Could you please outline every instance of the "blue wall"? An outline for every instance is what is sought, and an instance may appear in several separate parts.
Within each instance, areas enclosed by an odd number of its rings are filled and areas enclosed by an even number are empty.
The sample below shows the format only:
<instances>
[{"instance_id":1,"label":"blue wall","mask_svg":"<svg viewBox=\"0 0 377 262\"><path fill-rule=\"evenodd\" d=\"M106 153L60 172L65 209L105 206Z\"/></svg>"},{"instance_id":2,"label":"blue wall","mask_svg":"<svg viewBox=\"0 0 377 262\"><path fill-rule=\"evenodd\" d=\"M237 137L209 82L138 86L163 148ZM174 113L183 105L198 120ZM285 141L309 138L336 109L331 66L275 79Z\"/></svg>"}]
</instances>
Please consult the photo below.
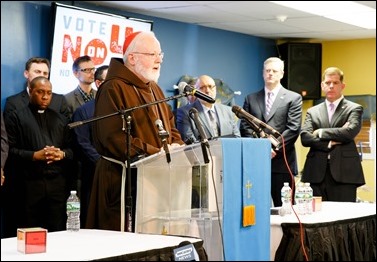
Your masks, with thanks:
<instances>
[{"instance_id":1,"label":"blue wall","mask_svg":"<svg viewBox=\"0 0 377 262\"><path fill-rule=\"evenodd\" d=\"M244 98L248 93L256 91L263 87L262 68L264 60L270 56L276 56L276 49L274 40L255 37L237 33L152 17L101 7L78 1L57 1L66 4L73 3L77 6L89 9L149 20L153 21L153 30L160 41L162 49L165 53L159 84L167 97L174 95L173 85L184 75L198 76L204 74L221 79L235 91L241 91L242 95L234 97L236 104L242 106ZM53 15L50 1L43 2L39 1L28 1L18 2L1 1L1 106L3 110L6 97L19 92L24 88L26 83L23 74L25 62L32 56L40 56L51 59L51 45L53 21Z\"/></svg>"}]
</instances>

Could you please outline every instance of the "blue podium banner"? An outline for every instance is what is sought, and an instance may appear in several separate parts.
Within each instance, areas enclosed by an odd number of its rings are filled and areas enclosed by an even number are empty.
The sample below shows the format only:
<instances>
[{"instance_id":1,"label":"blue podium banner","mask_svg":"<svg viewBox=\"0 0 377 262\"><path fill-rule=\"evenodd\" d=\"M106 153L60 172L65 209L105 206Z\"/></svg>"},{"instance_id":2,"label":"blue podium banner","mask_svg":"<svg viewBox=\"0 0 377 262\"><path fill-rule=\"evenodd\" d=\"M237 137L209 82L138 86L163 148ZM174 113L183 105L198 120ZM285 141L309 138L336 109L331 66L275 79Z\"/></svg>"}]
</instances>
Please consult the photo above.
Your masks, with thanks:
<instances>
[{"instance_id":1,"label":"blue podium banner","mask_svg":"<svg viewBox=\"0 0 377 262\"><path fill-rule=\"evenodd\" d=\"M271 144L267 139L239 138L221 138L222 145L223 165L223 225L225 261L266 261L270 260L270 215L271 199L270 194L271 158ZM246 226L244 224L245 206L250 212L252 223Z\"/></svg>"}]
</instances>

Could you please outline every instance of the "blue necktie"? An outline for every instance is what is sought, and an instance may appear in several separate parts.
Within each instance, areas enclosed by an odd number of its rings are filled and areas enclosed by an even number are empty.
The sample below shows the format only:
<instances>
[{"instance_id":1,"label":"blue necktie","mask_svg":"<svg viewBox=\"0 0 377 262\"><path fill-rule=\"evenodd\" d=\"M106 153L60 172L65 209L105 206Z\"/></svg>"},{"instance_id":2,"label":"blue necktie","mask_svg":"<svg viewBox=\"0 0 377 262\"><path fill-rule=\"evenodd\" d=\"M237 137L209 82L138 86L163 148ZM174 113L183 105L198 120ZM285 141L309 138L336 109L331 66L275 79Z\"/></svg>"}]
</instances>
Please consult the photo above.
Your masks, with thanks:
<instances>
[{"instance_id":1,"label":"blue necktie","mask_svg":"<svg viewBox=\"0 0 377 262\"><path fill-rule=\"evenodd\" d=\"M213 130L215 138L216 137L220 136L219 135L219 130L217 122L215 118L214 113L212 110L209 110L208 112L211 126Z\"/></svg>"}]
</instances>

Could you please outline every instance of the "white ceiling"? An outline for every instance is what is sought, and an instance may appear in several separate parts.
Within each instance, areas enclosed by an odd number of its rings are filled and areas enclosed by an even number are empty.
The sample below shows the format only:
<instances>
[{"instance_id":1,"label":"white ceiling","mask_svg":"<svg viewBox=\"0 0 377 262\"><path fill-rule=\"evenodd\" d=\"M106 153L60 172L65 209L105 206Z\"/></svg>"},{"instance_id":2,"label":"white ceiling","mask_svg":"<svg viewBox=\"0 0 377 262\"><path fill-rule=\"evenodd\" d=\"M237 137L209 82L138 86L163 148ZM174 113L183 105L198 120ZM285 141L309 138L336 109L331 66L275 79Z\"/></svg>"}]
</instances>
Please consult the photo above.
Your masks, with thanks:
<instances>
[{"instance_id":1,"label":"white ceiling","mask_svg":"<svg viewBox=\"0 0 377 262\"><path fill-rule=\"evenodd\" d=\"M314 15L277 5L268 1L84 1L99 5L118 9L129 12L161 18L225 30L266 38L280 40L288 40L292 39L303 40L346 40L355 39L376 38L376 29L366 29L331 20L323 17ZM357 2L376 9L376 1L355 1ZM283 22L278 21L277 17L282 15L288 18ZM339 5L344 1L338 1ZM320 2L326 4L326 2Z\"/></svg>"}]
</instances>

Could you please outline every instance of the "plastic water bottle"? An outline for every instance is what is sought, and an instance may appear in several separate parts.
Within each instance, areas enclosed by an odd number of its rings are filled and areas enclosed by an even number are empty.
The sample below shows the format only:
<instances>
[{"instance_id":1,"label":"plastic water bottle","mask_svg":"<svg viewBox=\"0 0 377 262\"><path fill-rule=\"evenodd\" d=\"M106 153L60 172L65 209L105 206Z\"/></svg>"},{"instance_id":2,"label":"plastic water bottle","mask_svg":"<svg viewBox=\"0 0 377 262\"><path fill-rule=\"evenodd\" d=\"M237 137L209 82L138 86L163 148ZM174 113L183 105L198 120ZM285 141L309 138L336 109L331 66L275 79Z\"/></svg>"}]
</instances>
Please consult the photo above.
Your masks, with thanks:
<instances>
[{"instance_id":1,"label":"plastic water bottle","mask_svg":"<svg viewBox=\"0 0 377 262\"><path fill-rule=\"evenodd\" d=\"M304 186L305 190L305 196L306 210L305 208L306 214L308 214L309 215L313 213L313 191L311 187L309 182L305 182Z\"/></svg>"},{"instance_id":2,"label":"plastic water bottle","mask_svg":"<svg viewBox=\"0 0 377 262\"><path fill-rule=\"evenodd\" d=\"M295 198L296 210L297 214L301 215L305 215L306 213L306 203L304 197L304 184L301 182L300 182L297 187L295 193Z\"/></svg>"},{"instance_id":3,"label":"plastic water bottle","mask_svg":"<svg viewBox=\"0 0 377 262\"><path fill-rule=\"evenodd\" d=\"M75 232L79 231L80 227L80 201L75 190L70 192L71 193L68 199L67 200L67 223L66 225L67 231Z\"/></svg>"},{"instance_id":4,"label":"plastic water bottle","mask_svg":"<svg viewBox=\"0 0 377 262\"><path fill-rule=\"evenodd\" d=\"M279 211L279 214L282 216L286 215L291 214L291 199L292 191L290 187L288 182L284 182L284 184L281 190L281 196L282 206Z\"/></svg>"}]
</instances>

